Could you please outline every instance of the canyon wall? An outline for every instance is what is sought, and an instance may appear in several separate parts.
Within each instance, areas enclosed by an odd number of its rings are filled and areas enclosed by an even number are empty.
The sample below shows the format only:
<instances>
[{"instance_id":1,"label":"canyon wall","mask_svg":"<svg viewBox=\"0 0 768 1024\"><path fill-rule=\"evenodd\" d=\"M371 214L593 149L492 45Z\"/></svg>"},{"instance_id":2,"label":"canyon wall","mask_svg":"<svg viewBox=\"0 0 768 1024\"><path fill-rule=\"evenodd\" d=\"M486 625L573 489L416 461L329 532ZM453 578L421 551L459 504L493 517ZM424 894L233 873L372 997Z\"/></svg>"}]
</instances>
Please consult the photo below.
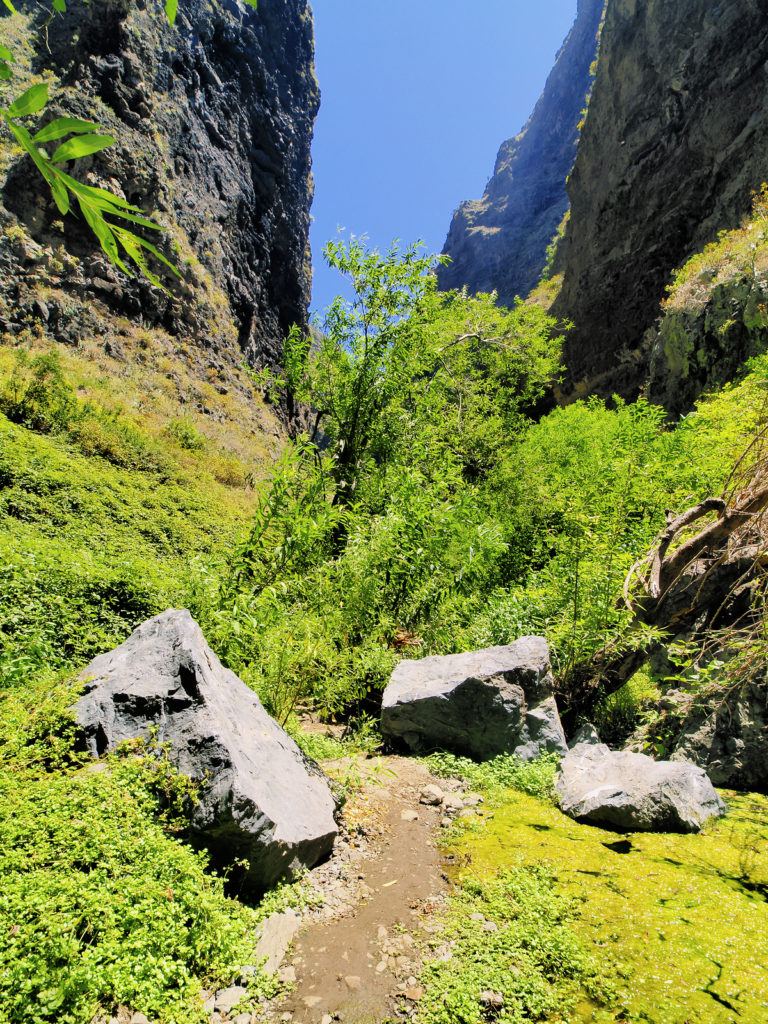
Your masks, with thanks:
<instances>
[{"instance_id":1,"label":"canyon wall","mask_svg":"<svg viewBox=\"0 0 768 1024\"><path fill-rule=\"evenodd\" d=\"M308 0L259 0L258 11L229 0L184 0L172 29L159 6L125 0L99 0L89 5L74 1L45 28L46 11L26 0L19 0L19 14L0 19L4 40L14 44L15 53L32 50L26 75L47 75L51 99L47 113L92 119L117 138L117 145L75 163L75 176L118 193L163 225L163 236L148 235L182 274L182 282L155 265L168 291L115 271L81 221L70 214L62 222L46 187L26 156L4 154L0 169L2 242L0 246L0 329L15 335L35 319L57 340L73 344L82 332L98 333L109 316L124 317L150 328L158 326L191 346L200 362L248 361L257 366L278 360L283 338L293 323L305 324L311 284L308 233L312 193L310 147L319 94L313 68L313 24ZM6 99L18 94L25 83L24 70L2 86ZM48 289L40 306L40 286Z\"/></svg>"},{"instance_id":2,"label":"canyon wall","mask_svg":"<svg viewBox=\"0 0 768 1024\"><path fill-rule=\"evenodd\" d=\"M501 144L493 174L481 200L464 202L455 213L443 251L451 257L452 262L438 271L439 287L444 290L466 286L470 292L498 292L500 303L511 306L516 295L525 296L538 281L547 260L547 249L569 205L564 185L573 165L579 133L578 127L591 83L604 0L579 0L577 18L560 52L533 113L521 133Z\"/></svg>"},{"instance_id":3,"label":"canyon wall","mask_svg":"<svg viewBox=\"0 0 768 1024\"><path fill-rule=\"evenodd\" d=\"M593 392L634 397L648 378L647 333L655 322L672 271L725 229L735 227L750 208L753 193L768 176L768 4L763 0L609 0L602 32L597 75L568 190L572 210L562 250L563 285L552 312L575 323L565 340L566 396ZM656 391L664 393L664 381L657 380Z\"/></svg>"}]
</instances>

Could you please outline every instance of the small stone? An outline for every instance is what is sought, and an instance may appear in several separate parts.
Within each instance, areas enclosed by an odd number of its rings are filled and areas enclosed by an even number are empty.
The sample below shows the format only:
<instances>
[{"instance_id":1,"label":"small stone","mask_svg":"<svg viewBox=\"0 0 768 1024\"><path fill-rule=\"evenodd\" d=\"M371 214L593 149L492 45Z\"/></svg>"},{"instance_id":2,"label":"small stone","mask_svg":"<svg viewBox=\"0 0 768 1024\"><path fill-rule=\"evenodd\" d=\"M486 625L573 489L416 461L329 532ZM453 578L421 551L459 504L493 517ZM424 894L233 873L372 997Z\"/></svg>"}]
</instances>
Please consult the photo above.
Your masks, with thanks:
<instances>
[{"instance_id":1,"label":"small stone","mask_svg":"<svg viewBox=\"0 0 768 1024\"><path fill-rule=\"evenodd\" d=\"M431 784L423 788L420 795L420 803L431 806L437 806L443 801L444 793L438 786Z\"/></svg>"},{"instance_id":2,"label":"small stone","mask_svg":"<svg viewBox=\"0 0 768 1024\"><path fill-rule=\"evenodd\" d=\"M203 1005L203 1009L205 1013L209 1014L213 1012L215 1005L215 993L213 993L206 998Z\"/></svg>"},{"instance_id":3,"label":"small stone","mask_svg":"<svg viewBox=\"0 0 768 1024\"><path fill-rule=\"evenodd\" d=\"M387 928L380 924L377 931L377 939L380 941L384 941L388 936L388 932Z\"/></svg>"},{"instance_id":4,"label":"small stone","mask_svg":"<svg viewBox=\"0 0 768 1024\"><path fill-rule=\"evenodd\" d=\"M130 1020L130 1024L150 1024L149 1019L142 1013L138 1012L133 1014Z\"/></svg>"},{"instance_id":5,"label":"small stone","mask_svg":"<svg viewBox=\"0 0 768 1024\"><path fill-rule=\"evenodd\" d=\"M452 823L452 819L446 816L441 819L440 824L442 828L449 827Z\"/></svg>"},{"instance_id":6,"label":"small stone","mask_svg":"<svg viewBox=\"0 0 768 1024\"><path fill-rule=\"evenodd\" d=\"M456 813L464 808L463 800L457 795L452 793L449 793L444 795L443 804L444 810L448 813Z\"/></svg>"},{"instance_id":7,"label":"small stone","mask_svg":"<svg viewBox=\"0 0 768 1024\"><path fill-rule=\"evenodd\" d=\"M485 921L484 915L480 913L474 913L470 915L470 920L477 921Z\"/></svg>"},{"instance_id":8,"label":"small stone","mask_svg":"<svg viewBox=\"0 0 768 1024\"><path fill-rule=\"evenodd\" d=\"M277 973L278 980L283 984L292 984L296 982L296 971L294 966L288 966L280 969Z\"/></svg>"},{"instance_id":9,"label":"small stone","mask_svg":"<svg viewBox=\"0 0 768 1024\"><path fill-rule=\"evenodd\" d=\"M251 1024L251 1013L243 1013L237 1015L234 1019L233 1024Z\"/></svg>"},{"instance_id":10,"label":"small stone","mask_svg":"<svg viewBox=\"0 0 768 1024\"><path fill-rule=\"evenodd\" d=\"M424 989L420 986L413 986L406 989L405 995L407 999L416 1002L422 999L424 994Z\"/></svg>"},{"instance_id":11,"label":"small stone","mask_svg":"<svg viewBox=\"0 0 768 1024\"><path fill-rule=\"evenodd\" d=\"M477 793L465 793L462 798L465 807L475 807L484 802L484 799L482 795Z\"/></svg>"},{"instance_id":12,"label":"small stone","mask_svg":"<svg viewBox=\"0 0 768 1024\"><path fill-rule=\"evenodd\" d=\"M409 976L406 982L408 988L414 988L418 986L418 980L413 976Z\"/></svg>"},{"instance_id":13,"label":"small stone","mask_svg":"<svg viewBox=\"0 0 768 1024\"><path fill-rule=\"evenodd\" d=\"M487 990L480 993L479 997L479 1001L482 1005L495 1008L499 1008L504 1005L504 1001L502 993Z\"/></svg>"},{"instance_id":14,"label":"small stone","mask_svg":"<svg viewBox=\"0 0 768 1024\"><path fill-rule=\"evenodd\" d=\"M359 991L361 988L361 980L359 976L345 976L345 983L350 991Z\"/></svg>"},{"instance_id":15,"label":"small stone","mask_svg":"<svg viewBox=\"0 0 768 1024\"><path fill-rule=\"evenodd\" d=\"M321 1024L333 1024L333 1017L329 1014L325 1014L321 1019Z\"/></svg>"},{"instance_id":16,"label":"small stone","mask_svg":"<svg viewBox=\"0 0 768 1024\"><path fill-rule=\"evenodd\" d=\"M226 1015L240 1002L248 996L248 990L242 986L232 986L217 992L215 1000L215 1009L221 1013Z\"/></svg>"},{"instance_id":17,"label":"small stone","mask_svg":"<svg viewBox=\"0 0 768 1024\"><path fill-rule=\"evenodd\" d=\"M302 1001L307 1008L311 1009L318 1005L322 1001L321 997L317 996L306 996L308 997L303 997Z\"/></svg>"},{"instance_id":18,"label":"small stone","mask_svg":"<svg viewBox=\"0 0 768 1024\"><path fill-rule=\"evenodd\" d=\"M488 922L488 921L483 924L483 928L482 930L489 933L498 931L498 925L494 922Z\"/></svg>"},{"instance_id":19,"label":"small stone","mask_svg":"<svg viewBox=\"0 0 768 1024\"><path fill-rule=\"evenodd\" d=\"M401 820L408 822L419 821L419 816L417 812L413 810L406 809L406 810L401 811Z\"/></svg>"},{"instance_id":20,"label":"small stone","mask_svg":"<svg viewBox=\"0 0 768 1024\"><path fill-rule=\"evenodd\" d=\"M289 1022L293 1020L293 1014L290 1012L286 1012L281 1015L280 1020L285 1024L289 1024Z\"/></svg>"},{"instance_id":21,"label":"small stone","mask_svg":"<svg viewBox=\"0 0 768 1024\"><path fill-rule=\"evenodd\" d=\"M382 960L377 964L375 969L377 973L381 974L386 970L387 966L387 960Z\"/></svg>"}]
</instances>

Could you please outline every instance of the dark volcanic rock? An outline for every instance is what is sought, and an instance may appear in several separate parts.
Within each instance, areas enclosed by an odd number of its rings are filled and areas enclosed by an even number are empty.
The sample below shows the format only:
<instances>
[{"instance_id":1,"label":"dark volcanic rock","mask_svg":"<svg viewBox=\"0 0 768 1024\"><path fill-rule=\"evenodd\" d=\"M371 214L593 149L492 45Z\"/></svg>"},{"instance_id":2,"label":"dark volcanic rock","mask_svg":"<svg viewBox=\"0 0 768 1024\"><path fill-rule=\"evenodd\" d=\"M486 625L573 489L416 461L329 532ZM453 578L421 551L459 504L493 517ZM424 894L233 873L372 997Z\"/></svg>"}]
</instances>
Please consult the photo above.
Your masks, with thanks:
<instances>
[{"instance_id":1,"label":"dark volcanic rock","mask_svg":"<svg viewBox=\"0 0 768 1024\"><path fill-rule=\"evenodd\" d=\"M768 684L764 676L749 681L740 687L735 687L724 693L719 691L707 698L699 698L684 718L672 744L671 761L691 761L702 767L715 785L740 790L768 793Z\"/></svg>"},{"instance_id":2,"label":"dark volcanic rock","mask_svg":"<svg viewBox=\"0 0 768 1024\"><path fill-rule=\"evenodd\" d=\"M634 397L647 377L647 353L640 352L645 331L655 322L671 271L726 228L736 227L751 205L751 193L765 180L768 163L768 24L765 0L688 0L609 0L590 106L568 188L572 211L564 242L562 290L551 312L576 324L565 341L566 390L577 395L590 391Z\"/></svg>"},{"instance_id":3,"label":"dark volcanic rock","mask_svg":"<svg viewBox=\"0 0 768 1024\"><path fill-rule=\"evenodd\" d=\"M319 96L313 70L313 26L308 0L260 0L257 12L232 0L189 0L180 6L175 28L170 28L159 7L119 0L69 4L67 14L56 14L44 32L39 28L50 12L27 0L19 1L37 49L31 72L49 69L56 74L47 115L69 115L95 120L118 140L115 146L73 165L76 176L122 195L168 229L160 248L183 273L184 284L158 268L172 295L139 280L129 280L106 261L80 218L66 217L63 235L56 225L60 218L43 183L26 156L11 164L1 196L0 223L12 212L39 243L54 249L63 242L82 262L51 283L80 305L83 333L90 332L91 306L102 320L112 312L149 327L159 326L231 361L274 362L290 325L305 323L310 291L308 236L311 196L310 145ZM40 282L22 260L3 270L0 292L19 313L26 291ZM14 92L25 84L23 72L12 81ZM52 327L53 336L66 343L70 336Z\"/></svg>"},{"instance_id":4,"label":"dark volcanic rock","mask_svg":"<svg viewBox=\"0 0 768 1024\"><path fill-rule=\"evenodd\" d=\"M710 818L723 816L726 808L703 769L690 764L658 762L645 755L626 751L613 752L603 744L582 743L575 746L562 761L555 784L556 797L563 812L578 820L622 831L698 832Z\"/></svg>"},{"instance_id":5,"label":"dark volcanic rock","mask_svg":"<svg viewBox=\"0 0 768 1024\"><path fill-rule=\"evenodd\" d=\"M418 660L402 660L395 669L383 695L381 725L385 738L403 741L413 750L441 747L481 759L511 752L523 760L531 760L548 751L566 752L567 748L553 693L548 646L542 637L525 637L510 645L450 656L433 656Z\"/></svg>"},{"instance_id":6,"label":"dark volcanic rock","mask_svg":"<svg viewBox=\"0 0 768 1024\"><path fill-rule=\"evenodd\" d=\"M337 831L334 819L336 805L327 777L266 713L254 692L222 665L206 643L200 629L187 610L170 610L142 624L122 646L93 660L84 671L85 690L75 709L89 752L96 758L127 740L150 736L150 730L156 729L155 743L168 746L169 757L179 771L200 784L199 800L191 811L191 828L196 840L209 849L216 865L232 866L238 861L248 861L248 868L234 879L245 889L262 891L280 878L312 865L331 850Z\"/></svg>"},{"instance_id":7,"label":"dark volcanic rock","mask_svg":"<svg viewBox=\"0 0 768 1024\"><path fill-rule=\"evenodd\" d=\"M590 68L597 51L598 30L605 0L579 0L577 19L560 52L533 114L519 135L503 143L497 157L493 175L481 200L464 202L455 213L443 251L451 257L452 263L437 270L439 287L444 290L466 286L472 293L497 291L501 304L512 305L516 295L524 296L537 284L546 261L547 249L569 204L564 186L576 154L578 125L592 79Z\"/></svg>"}]
</instances>

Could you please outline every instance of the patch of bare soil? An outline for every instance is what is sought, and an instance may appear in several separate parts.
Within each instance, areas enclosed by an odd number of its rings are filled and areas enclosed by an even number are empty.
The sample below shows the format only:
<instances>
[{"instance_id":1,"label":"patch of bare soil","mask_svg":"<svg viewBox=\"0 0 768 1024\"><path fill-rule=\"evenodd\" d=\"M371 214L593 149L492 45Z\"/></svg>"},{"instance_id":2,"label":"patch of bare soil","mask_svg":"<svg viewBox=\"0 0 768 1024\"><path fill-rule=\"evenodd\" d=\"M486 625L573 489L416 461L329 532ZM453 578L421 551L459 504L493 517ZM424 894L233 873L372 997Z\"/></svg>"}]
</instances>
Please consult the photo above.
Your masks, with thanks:
<instances>
[{"instance_id":1,"label":"patch of bare soil","mask_svg":"<svg viewBox=\"0 0 768 1024\"><path fill-rule=\"evenodd\" d=\"M448 808L422 802L424 788L434 784L444 791L460 788L459 781L435 780L423 765L409 758L391 757L360 764L363 787L345 807L345 827L330 859L311 873L311 884L324 895L323 907L307 916L293 946L280 971L280 978L293 984L292 991L263 1008L265 1020L303 1024L330 1024L334 1021L362 1024L412 1016L423 993L417 982L425 939L438 928L434 916L441 909L447 887L436 839ZM452 813L461 813L461 801L452 793L446 799ZM366 764L378 766L366 778Z\"/></svg>"}]
</instances>

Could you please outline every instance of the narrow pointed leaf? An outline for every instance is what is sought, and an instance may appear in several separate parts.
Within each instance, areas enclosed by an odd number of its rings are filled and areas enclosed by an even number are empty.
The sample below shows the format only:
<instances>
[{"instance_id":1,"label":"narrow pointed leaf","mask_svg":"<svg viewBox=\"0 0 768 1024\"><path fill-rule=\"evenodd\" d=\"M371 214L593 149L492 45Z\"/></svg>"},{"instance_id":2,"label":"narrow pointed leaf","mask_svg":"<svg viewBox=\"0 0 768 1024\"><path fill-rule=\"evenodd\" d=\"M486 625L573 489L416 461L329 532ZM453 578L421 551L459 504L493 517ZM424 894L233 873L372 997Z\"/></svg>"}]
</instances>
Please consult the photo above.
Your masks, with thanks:
<instances>
[{"instance_id":1,"label":"narrow pointed leaf","mask_svg":"<svg viewBox=\"0 0 768 1024\"><path fill-rule=\"evenodd\" d=\"M15 9L13 5L10 0L3 0L3 2L7 9L12 13L16 13Z\"/></svg>"},{"instance_id":2,"label":"narrow pointed leaf","mask_svg":"<svg viewBox=\"0 0 768 1024\"><path fill-rule=\"evenodd\" d=\"M53 177L49 182L54 200L62 216L66 215L70 209L69 197L65 187L57 177Z\"/></svg>"},{"instance_id":3,"label":"narrow pointed leaf","mask_svg":"<svg viewBox=\"0 0 768 1024\"><path fill-rule=\"evenodd\" d=\"M165 5L165 11L169 22L172 26L175 21L177 13L178 0L166 0Z\"/></svg>"},{"instance_id":4,"label":"narrow pointed leaf","mask_svg":"<svg viewBox=\"0 0 768 1024\"><path fill-rule=\"evenodd\" d=\"M13 57L12 53L8 48L1 44L0 45L0 59L7 61L12 61Z\"/></svg>"},{"instance_id":5,"label":"narrow pointed leaf","mask_svg":"<svg viewBox=\"0 0 768 1024\"><path fill-rule=\"evenodd\" d=\"M33 136L33 142L40 143L57 140L68 134L78 134L96 131L100 128L98 124L69 117L61 117L52 121Z\"/></svg>"},{"instance_id":6,"label":"narrow pointed leaf","mask_svg":"<svg viewBox=\"0 0 768 1024\"><path fill-rule=\"evenodd\" d=\"M52 163L61 163L87 156L113 145L116 141L113 136L94 134L70 139L57 148L51 158Z\"/></svg>"},{"instance_id":7,"label":"narrow pointed leaf","mask_svg":"<svg viewBox=\"0 0 768 1024\"><path fill-rule=\"evenodd\" d=\"M66 13L66 4L65 0L52 0L52 8L61 13Z\"/></svg>"},{"instance_id":8,"label":"narrow pointed leaf","mask_svg":"<svg viewBox=\"0 0 768 1024\"><path fill-rule=\"evenodd\" d=\"M109 226L104 220L100 213L81 200L79 200L80 208L86 221L98 239L104 251L114 263L119 259L119 255L116 240Z\"/></svg>"},{"instance_id":9,"label":"narrow pointed leaf","mask_svg":"<svg viewBox=\"0 0 768 1024\"><path fill-rule=\"evenodd\" d=\"M44 82L31 87L18 98L7 110L7 115L13 118L25 116L40 111L45 105L48 98L48 86Z\"/></svg>"},{"instance_id":10,"label":"narrow pointed leaf","mask_svg":"<svg viewBox=\"0 0 768 1024\"><path fill-rule=\"evenodd\" d=\"M141 214L142 211L137 207L132 205L122 198L106 190L86 185L72 178L64 172L60 172L60 176L70 189L87 198L96 205L104 204L107 200L116 206Z\"/></svg>"}]
</instances>

